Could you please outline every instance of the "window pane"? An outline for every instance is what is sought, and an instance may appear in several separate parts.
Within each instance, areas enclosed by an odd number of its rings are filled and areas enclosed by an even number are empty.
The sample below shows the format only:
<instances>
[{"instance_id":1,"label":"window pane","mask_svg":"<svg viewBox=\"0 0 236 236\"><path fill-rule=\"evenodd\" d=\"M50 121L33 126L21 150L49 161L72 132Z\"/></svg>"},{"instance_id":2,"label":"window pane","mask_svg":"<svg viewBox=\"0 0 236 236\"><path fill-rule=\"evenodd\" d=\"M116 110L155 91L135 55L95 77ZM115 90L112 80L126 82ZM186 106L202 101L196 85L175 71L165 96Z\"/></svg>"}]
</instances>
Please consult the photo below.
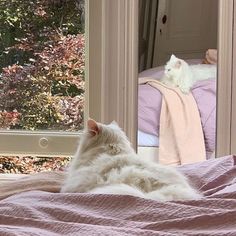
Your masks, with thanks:
<instances>
[{"instance_id":1,"label":"window pane","mask_svg":"<svg viewBox=\"0 0 236 236\"><path fill-rule=\"evenodd\" d=\"M0 5L0 128L11 130L52 130L75 131L83 128L84 94L85 41L84 36L84 1L80 0L39 0L35 1L31 0L1 0Z\"/></svg>"}]
</instances>

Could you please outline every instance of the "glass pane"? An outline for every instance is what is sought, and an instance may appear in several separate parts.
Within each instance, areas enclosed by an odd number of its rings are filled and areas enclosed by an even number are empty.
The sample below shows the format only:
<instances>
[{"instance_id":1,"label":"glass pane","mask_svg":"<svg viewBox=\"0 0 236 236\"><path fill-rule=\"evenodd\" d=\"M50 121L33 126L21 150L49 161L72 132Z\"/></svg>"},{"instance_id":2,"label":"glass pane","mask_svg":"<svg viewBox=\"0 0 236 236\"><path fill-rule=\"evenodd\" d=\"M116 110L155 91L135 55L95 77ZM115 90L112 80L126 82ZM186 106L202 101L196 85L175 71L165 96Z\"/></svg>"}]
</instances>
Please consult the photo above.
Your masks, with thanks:
<instances>
[{"instance_id":1,"label":"glass pane","mask_svg":"<svg viewBox=\"0 0 236 236\"><path fill-rule=\"evenodd\" d=\"M80 0L51 0L47 1L41 0L1 0L0 5L0 128L11 130L48 130L75 131L83 128L84 94L85 41L84 34L84 1Z\"/></svg>"}]
</instances>

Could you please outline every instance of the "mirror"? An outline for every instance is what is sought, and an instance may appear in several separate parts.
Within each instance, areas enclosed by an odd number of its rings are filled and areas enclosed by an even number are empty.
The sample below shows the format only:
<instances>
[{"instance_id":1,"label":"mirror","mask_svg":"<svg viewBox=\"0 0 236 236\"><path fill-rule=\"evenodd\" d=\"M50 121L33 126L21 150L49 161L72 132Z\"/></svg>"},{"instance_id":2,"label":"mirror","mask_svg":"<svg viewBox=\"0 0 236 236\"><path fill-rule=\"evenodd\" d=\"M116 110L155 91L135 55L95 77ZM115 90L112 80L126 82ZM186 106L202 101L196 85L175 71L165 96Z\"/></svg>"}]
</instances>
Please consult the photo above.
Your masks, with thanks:
<instances>
[{"instance_id":1,"label":"mirror","mask_svg":"<svg viewBox=\"0 0 236 236\"><path fill-rule=\"evenodd\" d=\"M217 55L217 31L218 1L212 0L181 0L177 1L171 0L139 0L139 75L138 98L138 154L157 162L169 165L175 165L192 163L215 157L216 123L216 87ZM170 60L172 54L174 54L175 58L165 67L166 63ZM175 71L176 67L181 68L181 73ZM186 93L186 83L188 88Z\"/></svg>"}]
</instances>

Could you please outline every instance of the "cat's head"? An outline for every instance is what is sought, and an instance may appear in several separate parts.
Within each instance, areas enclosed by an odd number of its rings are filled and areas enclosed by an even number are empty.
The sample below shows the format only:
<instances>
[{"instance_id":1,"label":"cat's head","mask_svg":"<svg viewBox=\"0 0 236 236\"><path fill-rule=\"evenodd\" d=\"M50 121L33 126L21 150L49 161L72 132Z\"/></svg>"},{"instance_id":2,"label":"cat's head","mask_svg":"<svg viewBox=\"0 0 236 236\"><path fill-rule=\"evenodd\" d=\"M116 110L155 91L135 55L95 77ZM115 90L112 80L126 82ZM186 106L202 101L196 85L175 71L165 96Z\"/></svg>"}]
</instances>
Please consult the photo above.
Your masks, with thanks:
<instances>
[{"instance_id":1,"label":"cat's head","mask_svg":"<svg viewBox=\"0 0 236 236\"><path fill-rule=\"evenodd\" d=\"M82 136L81 141L82 141L80 145L82 149L88 151L94 149L99 150L99 152L108 154L113 155L129 153L133 153L134 151L125 133L124 132L118 125L115 121L107 125L100 123L99 123L92 119L87 120L87 127L86 127Z\"/></svg>"},{"instance_id":2,"label":"cat's head","mask_svg":"<svg viewBox=\"0 0 236 236\"><path fill-rule=\"evenodd\" d=\"M179 77L181 73L185 62L182 60L178 58L174 55L172 54L168 62L166 63L165 68L165 74L168 78Z\"/></svg>"}]
</instances>

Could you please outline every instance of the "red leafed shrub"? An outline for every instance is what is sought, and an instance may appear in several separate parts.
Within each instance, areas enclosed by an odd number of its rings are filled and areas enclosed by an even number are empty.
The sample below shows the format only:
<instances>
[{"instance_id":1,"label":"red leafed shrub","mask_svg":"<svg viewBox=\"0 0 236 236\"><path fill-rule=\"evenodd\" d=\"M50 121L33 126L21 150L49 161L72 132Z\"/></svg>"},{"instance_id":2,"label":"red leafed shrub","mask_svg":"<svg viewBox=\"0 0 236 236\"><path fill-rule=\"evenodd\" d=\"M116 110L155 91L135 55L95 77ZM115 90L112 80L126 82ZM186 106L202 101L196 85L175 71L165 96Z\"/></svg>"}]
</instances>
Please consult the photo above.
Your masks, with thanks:
<instances>
[{"instance_id":1,"label":"red leafed shrub","mask_svg":"<svg viewBox=\"0 0 236 236\"><path fill-rule=\"evenodd\" d=\"M20 116L20 114L19 113L15 111L11 112L2 111L1 113L0 111L0 127L6 129L10 128L9 127L9 126L13 126L17 123L18 123Z\"/></svg>"},{"instance_id":2,"label":"red leafed shrub","mask_svg":"<svg viewBox=\"0 0 236 236\"><path fill-rule=\"evenodd\" d=\"M77 130L83 128L84 86L85 40L84 40L82 16L83 12L82 8L83 4L83 0L49 0L51 1L39 0L35 1L29 0L3 0L0 6L0 49L2 53L0 57L0 62L2 70L0 77L0 127L6 129L28 129L32 130L41 129L70 130Z\"/></svg>"},{"instance_id":3,"label":"red leafed shrub","mask_svg":"<svg viewBox=\"0 0 236 236\"><path fill-rule=\"evenodd\" d=\"M3 69L1 76L1 83L0 88L2 92L0 95L0 109L3 114L7 113L11 114L14 110L18 115L16 120L14 117L14 122L10 119L5 119L4 122L0 120L5 129L8 124L8 128L15 129L13 128L32 129L40 129L75 130L81 129L83 124L84 90L84 39L83 35L75 35L77 36L68 35L55 42L50 46L46 46L41 53L36 53L36 60L32 60L32 64L23 66L15 65L9 66Z\"/></svg>"}]
</instances>

